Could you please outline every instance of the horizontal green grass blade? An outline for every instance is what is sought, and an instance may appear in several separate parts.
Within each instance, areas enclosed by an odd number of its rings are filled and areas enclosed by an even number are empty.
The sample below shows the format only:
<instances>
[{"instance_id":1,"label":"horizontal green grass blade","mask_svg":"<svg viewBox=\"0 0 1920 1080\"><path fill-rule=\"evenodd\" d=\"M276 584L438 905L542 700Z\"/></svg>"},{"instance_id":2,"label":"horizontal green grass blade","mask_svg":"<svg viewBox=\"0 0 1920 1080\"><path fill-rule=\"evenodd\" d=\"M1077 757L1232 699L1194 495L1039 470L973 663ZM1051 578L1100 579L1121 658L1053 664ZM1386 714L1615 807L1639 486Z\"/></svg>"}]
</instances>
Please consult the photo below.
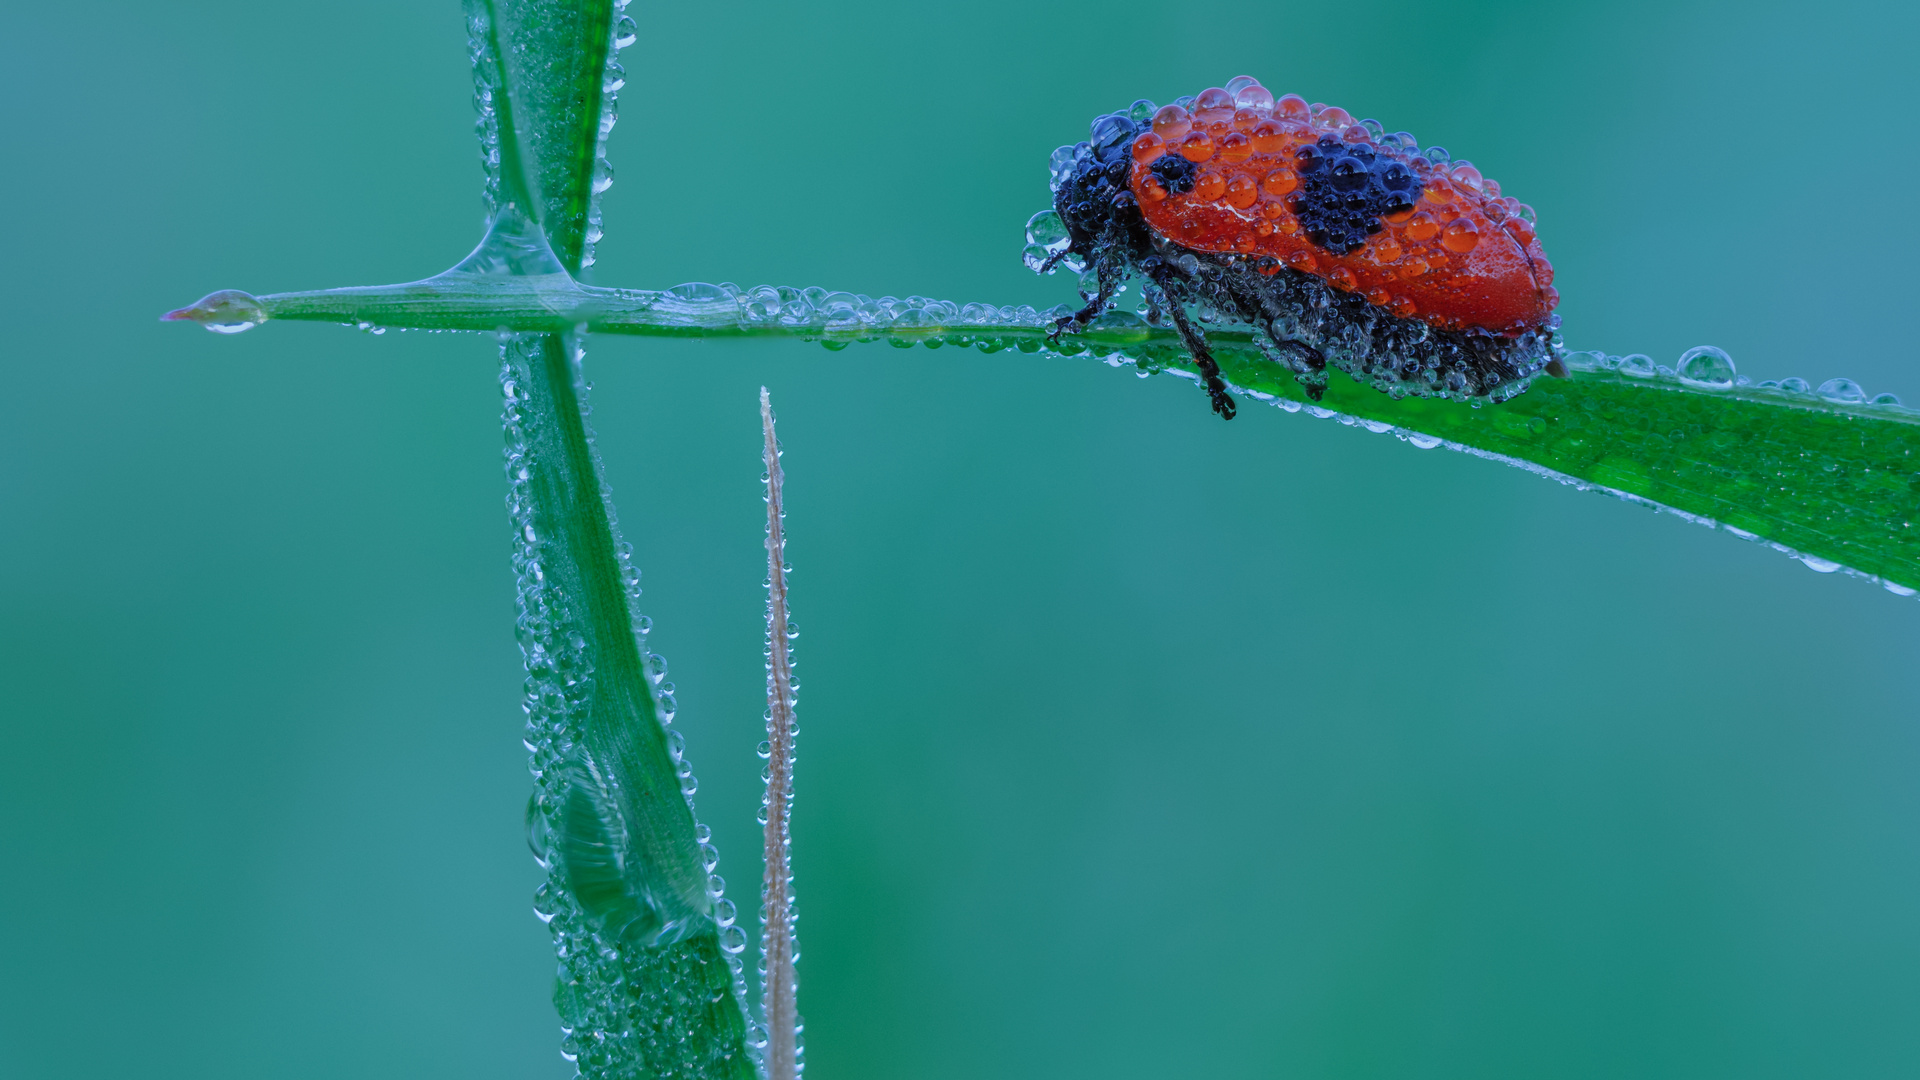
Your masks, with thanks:
<instances>
[{"instance_id":1,"label":"horizontal green grass blade","mask_svg":"<svg viewBox=\"0 0 1920 1080\"><path fill-rule=\"evenodd\" d=\"M1739 536L1775 544L1821 570L1845 569L1883 582L1898 593L1920 587L1920 457L1920 413L1906 408L1746 386L1710 387L1647 368L1644 378L1578 359L1567 379L1544 378L1505 405L1479 407L1440 399L1390 397L1335 373L1323 401L1312 402L1285 369L1264 359L1243 329L1208 330L1226 378L1245 392L1399 434L1421 445L1446 445L1681 513ZM1187 357L1172 331L1112 312L1082 334L1049 337L1055 311L956 304L919 297L877 299L827 290L692 284L661 292L583 287L564 274L517 279L450 274L405 285L246 297L259 318L443 329L534 329L577 325L608 333L688 337L795 337L837 347L865 341L1086 355L1154 370L1187 371Z\"/></svg>"},{"instance_id":2,"label":"horizontal green grass blade","mask_svg":"<svg viewBox=\"0 0 1920 1080\"><path fill-rule=\"evenodd\" d=\"M1477 408L1455 401L1409 398L1396 401L1371 388L1337 376L1318 405L1307 404L1297 385L1273 366L1240 351L1221 363L1230 381L1288 404L1345 415L1378 430L1389 428L1425 446L1435 436L1449 445L1583 486L1657 505L1746 539L1768 541L1822 571L1845 569L1907 595L1920 586L1920 540L1913 523L1920 514L1920 414L1903 408L1827 401L1814 396L1747 388L1705 389L1659 374L1640 379L1611 370L1572 370L1568 379L1541 378L1525 393L1501 405Z\"/></svg>"}]
</instances>

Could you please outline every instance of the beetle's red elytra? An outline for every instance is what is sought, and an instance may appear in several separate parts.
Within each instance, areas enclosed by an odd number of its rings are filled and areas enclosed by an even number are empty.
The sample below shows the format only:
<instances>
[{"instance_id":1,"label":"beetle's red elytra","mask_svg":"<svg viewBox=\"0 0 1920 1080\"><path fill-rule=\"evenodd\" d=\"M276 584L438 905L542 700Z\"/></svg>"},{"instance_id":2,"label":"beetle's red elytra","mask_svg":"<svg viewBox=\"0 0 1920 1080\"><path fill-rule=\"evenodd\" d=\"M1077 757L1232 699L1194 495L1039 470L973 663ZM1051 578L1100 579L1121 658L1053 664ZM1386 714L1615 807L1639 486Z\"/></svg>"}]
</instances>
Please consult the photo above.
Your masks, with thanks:
<instances>
[{"instance_id":1,"label":"beetle's red elytra","mask_svg":"<svg viewBox=\"0 0 1920 1080\"><path fill-rule=\"evenodd\" d=\"M1531 210L1465 161L1454 162L1438 147L1421 153L1412 136L1290 94L1278 98L1249 76L1164 107L1145 101L1094 121L1090 140L1055 152L1054 187L1059 239L1042 268L1072 257L1091 267L1095 282L1086 306L1057 327L1077 330L1105 310L1124 279L1136 272L1147 279L1148 318L1171 321L1202 372L1217 411L1230 418L1235 410L1200 329L1184 310L1190 303L1251 327L1268 357L1287 366L1316 400L1324 389L1328 363L1389 393L1500 401L1522 391L1540 370L1554 371L1557 293Z\"/></svg>"}]
</instances>

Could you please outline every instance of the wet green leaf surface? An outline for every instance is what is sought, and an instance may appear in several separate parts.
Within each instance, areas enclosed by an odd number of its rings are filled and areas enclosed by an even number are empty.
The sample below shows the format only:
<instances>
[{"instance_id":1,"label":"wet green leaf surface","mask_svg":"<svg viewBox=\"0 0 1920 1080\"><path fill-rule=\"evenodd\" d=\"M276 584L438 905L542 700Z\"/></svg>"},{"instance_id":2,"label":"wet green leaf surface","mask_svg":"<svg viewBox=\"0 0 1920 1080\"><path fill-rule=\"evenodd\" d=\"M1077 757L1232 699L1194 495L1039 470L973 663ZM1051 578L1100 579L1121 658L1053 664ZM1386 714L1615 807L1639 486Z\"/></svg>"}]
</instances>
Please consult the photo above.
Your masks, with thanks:
<instances>
[{"instance_id":1,"label":"wet green leaf surface","mask_svg":"<svg viewBox=\"0 0 1920 1080\"><path fill-rule=\"evenodd\" d=\"M576 337L567 331L504 336L502 351L521 645L527 661L528 736L536 782L528 823L549 877L535 903L553 932L560 965L554 1000L566 1030L564 1048L586 1077L750 1078L739 954L746 941L708 873L714 863L692 811L693 774L669 730L674 705L663 662L644 646L646 624L636 610L638 572L629 566L589 427ZM448 275L457 283L478 279L513 294L539 284L565 286L590 256L589 229L597 229L596 187L620 72L612 57L617 12L608 1L474 0L468 12L493 221L482 247Z\"/></svg>"},{"instance_id":2,"label":"wet green leaf surface","mask_svg":"<svg viewBox=\"0 0 1920 1080\"><path fill-rule=\"evenodd\" d=\"M1833 563L1902 588L1920 587L1920 543L1912 523L1920 508L1920 413L1897 406L1825 400L1812 394L1744 387L1711 388L1655 372L1641 379L1595 364L1564 379L1539 378L1527 392L1500 406L1411 397L1396 399L1336 373L1323 401L1311 402L1290 374L1251 347L1245 331L1209 330L1228 381L1277 400L1440 439L1459 448L1647 501L1791 550L1820 570ZM859 297L819 290L685 286L666 292L594 288L566 278L442 278L406 285L261 297L272 319L366 322L437 329L533 328L579 325L607 333L683 337L796 336L835 345L867 341L1095 356L1116 363L1137 362L1152 370L1181 369L1187 361L1172 332L1114 313L1083 335L1049 336L1052 313L925 300Z\"/></svg>"},{"instance_id":3,"label":"wet green leaf surface","mask_svg":"<svg viewBox=\"0 0 1920 1080\"><path fill-rule=\"evenodd\" d=\"M1412 398L1397 400L1336 375L1320 407L1367 421L1446 440L1457 446L1703 518L1737 535L1764 540L1802 554L1815 569L1834 569L1834 563L1903 588L1920 587L1920 542L1913 524L1920 511L1920 417L1900 407L1848 406L1804 396L1745 389L1716 391L1691 388L1669 378L1637 379L1606 371L1576 371L1567 380L1541 378L1529 391L1502 405L1476 408L1460 402ZM1222 364L1238 384L1299 404L1307 401L1291 378L1243 352Z\"/></svg>"}]
</instances>

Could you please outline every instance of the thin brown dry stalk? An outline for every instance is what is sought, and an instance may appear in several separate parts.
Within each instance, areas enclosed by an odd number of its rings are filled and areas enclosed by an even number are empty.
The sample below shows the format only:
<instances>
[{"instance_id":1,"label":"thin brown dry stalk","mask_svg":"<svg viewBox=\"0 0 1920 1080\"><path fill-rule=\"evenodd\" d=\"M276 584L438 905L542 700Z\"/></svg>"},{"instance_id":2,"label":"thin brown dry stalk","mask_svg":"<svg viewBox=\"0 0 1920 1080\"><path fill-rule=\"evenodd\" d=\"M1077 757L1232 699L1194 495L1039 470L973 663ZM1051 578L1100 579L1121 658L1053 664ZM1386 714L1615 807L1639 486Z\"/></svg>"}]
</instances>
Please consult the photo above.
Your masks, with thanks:
<instances>
[{"instance_id":1,"label":"thin brown dry stalk","mask_svg":"<svg viewBox=\"0 0 1920 1080\"><path fill-rule=\"evenodd\" d=\"M792 793L793 737L793 699L784 555L782 487L783 475L768 391L762 386L760 400L764 439L768 516L766 546L768 554L768 758L764 844L763 911L763 954L766 962L762 988L762 1005L768 1032L765 1060L767 1080L795 1080L798 1073L796 991L792 918L789 821Z\"/></svg>"}]
</instances>

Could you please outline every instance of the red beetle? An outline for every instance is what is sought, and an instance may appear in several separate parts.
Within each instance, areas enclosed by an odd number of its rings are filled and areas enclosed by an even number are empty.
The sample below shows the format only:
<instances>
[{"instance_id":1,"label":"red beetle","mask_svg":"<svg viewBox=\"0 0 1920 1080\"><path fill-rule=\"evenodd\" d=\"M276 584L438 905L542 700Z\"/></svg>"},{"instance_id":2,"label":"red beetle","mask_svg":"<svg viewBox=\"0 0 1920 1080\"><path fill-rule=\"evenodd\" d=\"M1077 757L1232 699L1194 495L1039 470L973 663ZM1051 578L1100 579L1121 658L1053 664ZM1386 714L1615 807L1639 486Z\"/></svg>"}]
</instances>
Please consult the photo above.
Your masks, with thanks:
<instances>
[{"instance_id":1,"label":"red beetle","mask_svg":"<svg viewBox=\"0 0 1920 1080\"><path fill-rule=\"evenodd\" d=\"M1195 303L1250 327L1266 355L1290 368L1314 400L1323 394L1328 363L1388 393L1500 402L1520 392L1544 369L1557 375L1553 274L1534 229L1534 213L1464 161L1452 163L1439 147L1422 154L1411 136L1290 94L1280 98L1245 76L1160 109L1149 102L1094 120L1090 141L1055 152L1054 203L1062 228L1040 270L1073 256L1092 268L1098 286L1085 307L1059 323L1055 331L1078 330L1107 309L1121 284L1135 271L1145 277L1150 320L1170 319L1203 375L1216 411L1230 419L1235 410L1205 339L1184 308Z\"/></svg>"}]
</instances>

